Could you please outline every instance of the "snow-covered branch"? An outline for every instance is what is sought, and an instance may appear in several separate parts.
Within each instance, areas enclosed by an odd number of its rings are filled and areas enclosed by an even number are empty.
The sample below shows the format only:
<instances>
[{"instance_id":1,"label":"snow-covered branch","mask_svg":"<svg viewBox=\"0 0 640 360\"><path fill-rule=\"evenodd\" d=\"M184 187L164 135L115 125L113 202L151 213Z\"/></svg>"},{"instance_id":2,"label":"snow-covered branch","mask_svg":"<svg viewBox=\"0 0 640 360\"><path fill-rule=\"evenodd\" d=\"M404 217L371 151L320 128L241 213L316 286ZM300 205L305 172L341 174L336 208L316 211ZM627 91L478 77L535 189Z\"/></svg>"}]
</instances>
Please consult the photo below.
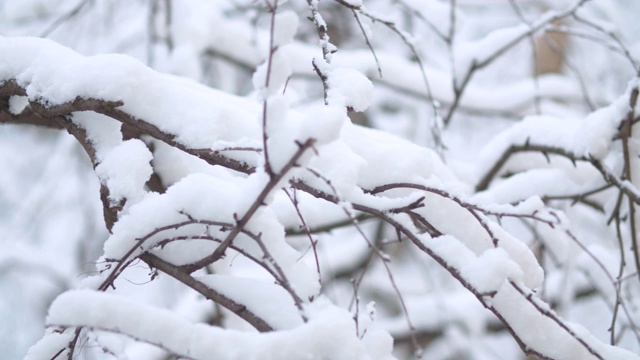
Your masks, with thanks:
<instances>
[{"instance_id":1,"label":"snow-covered branch","mask_svg":"<svg viewBox=\"0 0 640 360\"><path fill-rule=\"evenodd\" d=\"M460 1L377 0L287 1L153 2L102 5L101 0L38 10L49 20L35 31L54 38L0 37L0 156L0 209L0 229L9 241L0 244L0 287L20 280L22 297L38 299L41 315L48 308L45 335L27 353L30 360L116 357L153 359L274 358L296 359L493 358L498 351L504 358L579 359L637 359L640 257L639 247L640 161L638 145L638 59L633 34L602 18L615 13L586 0L573 1L568 7L511 2L499 6ZM74 44L64 34L92 17L136 24L104 35L87 21L86 39L107 39ZM561 59L543 76L540 44L545 41ZM9 6L7 18L16 26L40 21ZM27 307L25 300L9 306L0 297L0 308ZM561 32L562 41L554 44L548 32ZM21 241L30 245L11 250L10 244ZM615 50L600 56L593 47ZM580 50L593 54L585 63ZM616 72L597 70L605 64Z\"/></svg>"}]
</instances>

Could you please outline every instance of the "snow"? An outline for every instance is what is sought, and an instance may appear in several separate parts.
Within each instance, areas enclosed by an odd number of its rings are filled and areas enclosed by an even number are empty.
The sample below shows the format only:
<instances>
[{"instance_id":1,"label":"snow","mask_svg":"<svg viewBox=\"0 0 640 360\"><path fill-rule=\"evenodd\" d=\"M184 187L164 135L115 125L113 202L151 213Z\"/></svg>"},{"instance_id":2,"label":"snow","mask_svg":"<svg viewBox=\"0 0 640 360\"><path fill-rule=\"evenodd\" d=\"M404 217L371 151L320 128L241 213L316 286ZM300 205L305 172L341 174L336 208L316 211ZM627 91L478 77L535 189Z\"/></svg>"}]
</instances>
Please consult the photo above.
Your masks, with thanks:
<instances>
[{"instance_id":1,"label":"snow","mask_svg":"<svg viewBox=\"0 0 640 360\"><path fill-rule=\"evenodd\" d=\"M519 281L523 276L523 271L518 264L511 260L510 255L502 249L499 248L495 249L490 249L484 252L476 259L465 264L461 270L461 275L468 281L481 293L488 293L498 291L506 280L512 280Z\"/></svg>"},{"instance_id":2,"label":"snow","mask_svg":"<svg viewBox=\"0 0 640 360\"><path fill-rule=\"evenodd\" d=\"M263 281L235 276L213 274L197 277L198 280L234 301L243 304L250 311L266 321L270 325L278 330L289 329L302 325L302 319L298 309L295 306L294 301L290 294L280 286Z\"/></svg>"},{"instance_id":3,"label":"snow","mask_svg":"<svg viewBox=\"0 0 640 360\"><path fill-rule=\"evenodd\" d=\"M521 281L528 287L533 289L537 288L542 284L544 277L544 272L538 260L532 251L522 240L518 239L499 226L498 224L491 222L487 226L499 240L499 248L505 250L510 260L516 262L522 272L522 276ZM509 268L511 271L511 264Z\"/></svg>"},{"instance_id":4,"label":"snow","mask_svg":"<svg viewBox=\"0 0 640 360\"><path fill-rule=\"evenodd\" d=\"M219 166L210 166L206 161L186 153L159 141L153 141L154 157L152 164L154 169L162 179L164 187L169 187L188 175L192 173L201 173L223 178L232 181L239 177L244 177L244 175ZM260 154L255 152L245 152L245 154L239 155L234 155L239 159L243 159L249 163L257 163ZM262 148L258 143L246 143L247 146L253 148ZM231 151L225 151L224 154L231 153Z\"/></svg>"},{"instance_id":5,"label":"snow","mask_svg":"<svg viewBox=\"0 0 640 360\"><path fill-rule=\"evenodd\" d=\"M345 215L336 204L323 201L319 201L314 197L304 192L296 191L296 198L298 201L298 208L303 215L306 223L311 229L317 228L325 225L340 222L345 220ZM281 192L275 194L271 207L274 211L280 223L287 229L299 229L302 225L298 215L289 198L286 194ZM311 167L314 168L314 164L317 159L322 159L326 157L315 157L311 162ZM326 152L329 147L325 147L321 151ZM333 180L331 184L337 184ZM308 239L305 244L308 245ZM338 190L339 194L342 191Z\"/></svg>"},{"instance_id":6,"label":"snow","mask_svg":"<svg viewBox=\"0 0 640 360\"><path fill-rule=\"evenodd\" d=\"M328 105L326 106L316 106L305 110L302 120L299 125L297 138L300 142L310 138L316 139L316 144L319 146L330 143L339 139L342 128L349 122L344 109L337 106Z\"/></svg>"},{"instance_id":7,"label":"snow","mask_svg":"<svg viewBox=\"0 0 640 360\"><path fill-rule=\"evenodd\" d=\"M625 118L626 113L629 111L628 99L631 88L629 91L608 106L598 110L588 115L584 120L582 125L576 135L576 143L574 146L574 153L584 155L590 155L598 159L603 159L607 154L610 146L610 142L616 132L619 125Z\"/></svg>"},{"instance_id":8,"label":"snow","mask_svg":"<svg viewBox=\"0 0 640 360\"><path fill-rule=\"evenodd\" d=\"M267 1L270 5L275 7L276 5L279 6L287 3L289 1L287 0L267 0Z\"/></svg>"},{"instance_id":9,"label":"snow","mask_svg":"<svg viewBox=\"0 0 640 360\"><path fill-rule=\"evenodd\" d=\"M495 137L482 151L481 158L484 165L479 169L488 168L489 164L494 164L501 155L512 145L524 146L526 144L548 146L561 149L578 157L587 157L591 156L597 159L603 159L608 153L613 136L628 110L628 94L625 94L608 106L593 112L583 119L563 119L547 116L529 116ZM561 188L554 191L562 191Z\"/></svg>"},{"instance_id":10,"label":"snow","mask_svg":"<svg viewBox=\"0 0 640 360\"><path fill-rule=\"evenodd\" d=\"M289 103L285 96L281 95L275 95L266 100L265 106L266 108L265 118L266 127L265 131L268 138L267 144L270 166L275 173L280 172L299 148L295 143L295 139L291 133L295 125L292 120L288 118ZM257 115L261 117L264 115Z\"/></svg>"},{"instance_id":11,"label":"snow","mask_svg":"<svg viewBox=\"0 0 640 360\"><path fill-rule=\"evenodd\" d=\"M391 352L393 348L393 338L385 331L377 329L368 331L364 336L362 340L367 352L368 356L372 359L386 360L390 360L395 359Z\"/></svg>"},{"instance_id":12,"label":"snow","mask_svg":"<svg viewBox=\"0 0 640 360\"><path fill-rule=\"evenodd\" d=\"M449 22L451 18L450 13L450 4L446 2L442 2L437 0L407 0L405 3L417 11L432 24L441 33L448 33L450 26ZM465 14L458 11L457 17L459 19L465 15Z\"/></svg>"},{"instance_id":13,"label":"snow","mask_svg":"<svg viewBox=\"0 0 640 360\"><path fill-rule=\"evenodd\" d=\"M265 99L274 95L281 90L291 75L292 72L289 58L284 55L287 49L278 49L271 55L271 59L264 62L257 68L253 76L253 85L258 90L260 95Z\"/></svg>"},{"instance_id":14,"label":"snow","mask_svg":"<svg viewBox=\"0 0 640 360\"><path fill-rule=\"evenodd\" d=\"M297 14L290 10L284 10L276 13L274 21L273 46L278 47L291 43L297 31L298 27L299 19Z\"/></svg>"},{"instance_id":15,"label":"snow","mask_svg":"<svg viewBox=\"0 0 640 360\"><path fill-rule=\"evenodd\" d=\"M30 348L24 360L37 360L51 358L61 350L66 347L73 338L73 334L50 333L45 336ZM60 354L60 356L64 356L69 351L65 351Z\"/></svg>"},{"instance_id":16,"label":"snow","mask_svg":"<svg viewBox=\"0 0 640 360\"><path fill-rule=\"evenodd\" d=\"M365 111L369 105L373 90L373 83L362 74L350 68L334 68L328 74L328 87L327 100L329 104L348 107L359 112Z\"/></svg>"},{"instance_id":17,"label":"snow","mask_svg":"<svg viewBox=\"0 0 640 360\"><path fill-rule=\"evenodd\" d=\"M225 230L213 225L205 232L204 225L195 224L166 229L149 238L152 232L168 224L177 224L188 220L187 215L196 220L202 219L221 222L229 227L236 223L234 215L241 218L262 189L267 180L264 173L256 173L245 179L226 180L203 174L192 174L170 187L164 195L149 194L141 201L130 208L113 227L113 235L105 242L104 255L107 259L130 259L145 251L153 249L164 239L171 239L177 236L195 236L205 234L220 239L226 238ZM314 273L298 262L299 254L284 242L284 230L270 208L259 208L245 228L248 231L259 234L270 255L288 277L294 290L303 298L316 295L318 291L317 279ZM202 242L181 242L182 246L166 248L171 252L170 259L180 264L187 264L199 260L203 255L211 252L210 245ZM266 256L253 239L241 235L233 244L259 259ZM123 258L130 250L134 250L127 258Z\"/></svg>"},{"instance_id":18,"label":"snow","mask_svg":"<svg viewBox=\"0 0 640 360\"><path fill-rule=\"evenodd\" d=\"M421 147L383 132L372 129L351 125L345 127L342 134L343 139L353 152L362 159L366 165L361 167L357 184L365 189L371 189L384 184L406 181L408 179L429 179L433 177L447 183L453 187L462 185L457 183L455 175L442 162L436 153L429 149ZM388 171L378 171L382 168L391 170Z\"/></svg>"},{"instance_id":19,"label":"snow","mask_svg":"<svg viewBox=\"0 0 640 360\"><path fill-rule=\"evenodd\" d=\"M527 299L509 284L505 284L499 292L491 300L491 304L502 314L509 325L527 345L534 348L542 354L551 358L560 360L581 359L593 359L597 358L584 346L552 320L552 316L559 316L545 304L534 297ZM636 359L637 356L628 351L599 343L593 336L583 330L577 324L572 324L571 329L590 346L594 348L601 358L630 359ZM537 311L526 311L527 308L532 308L534 303L552 315L548 317Z\"/></svg>"},{"instance_id":20,"label":"snow","mask_svg":"<svg viewBox=\"0 0 640 360\"><path fill-rule=\"evenodd\" d=\"M28 104L28 98L25 96L11 96L9 99L9 110L12 114L17 115L21 113Z\"/></svg>"},{"instance_id":21,"label":"snow","mask_svg":"<svg viewBox=\"0 0 640 360\"><path fill-rule=\"evenodd\" d=\"M462 241L450 235L444 235L436 238L424 240L424 244L451 267L459 272L461 277L480 293L488 293L499 290L506 280L521 281L525 279L528 286L534 287L540 284L542 277L542 271L528 249L513 239L505 247L488 249L476 254Z\"/></svg>"},{"instance_id":22,"label":"snow","mask_svg":"<svg viewBox=\"0 0 640 360\"><path fill-rule=\"evenodd\" d=\"M335 190L340 197L358 190L356 186L360 175L360 171L368 164L363 159L353 152L342 138L336 141L318 148L320 155L310 160L309 167L318 171L331 182L331 187L322 180L310 174L302 177L308 184L312 184L316 188L321 189L328 193L332 194ZM312 214L317 211L307 208L305 213L309 215L309 221L313 224L319 222L324 215L321 212L317 217ZM348 124L342 129L345 132L354 125ZM322 207L317 209L322 211Z\"/></svg>"},{"instance_id":23,"label":"snow","mask_svg":"<svg viewBox=\"0 0 640 360\"><path fill-rule=\"evenodd\" d=\"M261 238L266 248L275 264L266 264L275 270L277 264L286 276L294 292L303 299L308 299L317 296L320 291L320 286L317 279L317 275L313 269L300 261L300 253L290 246L285 240L284 235L284 228L277 220L276 214L269 208L261 208L252 219L247 226L247 230L252 231L256 234L261 234ZM262 258L266 257L262 250L257 249L254 240L244 237L236 239L235 245L245 249L258 258Z\"/></svg>"},{"instance_id":24,"label":"snow","mask_svg":"<svg viewBox=\"0 0 640 360\"><path fill-rule=\"evenodd\" d=\"M520 202L510 201L500 201L496 203L492 202L483 203L480 201L482 208L493 213L502 213L526 215L530 215L535 214L539 216L545 216L543 211L545 206L543 200L538 196L532 196ZM480 200L478 195L471 198L476 201ZM510 205L514 203L516 205Z\"/></svg>"},{"instance_id":25,"label":"snow","mask_svg":"<svg viewBox=\"0 0 640 360\"><path fill-rule=\"evenodd\" d=\"M506 203L514 203L528 199L533 196L551 196L570 193L578 193L582 187L573 181L566 172L560 169L533 169L526 170L501 181L496 181L489 190L477 194L474 198L481 203L487 203L495 202L503 204Z\"/></svg>"},{"instance_id":26,"label":"snow","mask_svg":"<svg viewBox=\"0 0 640 360\"><path fill-rule=\"evenodd\" d=\"M105 257L119 259L130 249L139 246L139 253L144 250L153 248L161 238L152 239L144 243L139 243L138 239L158 228L169 224L182 222L187 220L187 216L180 214L183 212L196 219L206 219L234 224L233 214L243 214L249 207L253 196L257 195L258 189L254 188L245 180L230 181L203 174L192 174L170 187L165 194L149 194L142 200L130 208L113 227L113 234L105 244ZM202 227L190 231L202 232Z\"/></svg>"},{"instance_id":27,"label":"snow","mask_svg":"<svg viewBox=\"0 0 640 360\"><path fill-rule=\"evenodd\" d=\"M543 273L536 258L528 247L481 214L477 214L483 223L485 227L466 209L447 198L428 193L425 202L431 206L415 210L432 223L438 224L438 229L447 235L432 239L425 240L425 245L453 266L462 272L464 278L479 289L496 289L501 283L501 279L508 279L522 281L529 287L538 287L542 280ZM495 278L484 277L487 273L492 273ZM478 273L479 269L484 270Z\"/></svg>"},{"instance_id":28,"label":"snow","mask_svg":"<svg viewBox=\"0 0 640 360\"><path fill-rule=\"evenodd\" d=\"M141 140L133 139L124 142L115 147L105 155L95 169L96 173L100 179L109 189L109 199L112 204L118 204L121 200L128 199L135 201L144 195L144 186L153 172L150 163L152 159L152 154Z\"/></svg>"},{"instance_id":29,"label":"snow","mask_svg":"<svg viewBox=\"0 0 640 360\"><path fill-rule=\"evenodd\" d=\"M350 315L346 311L330 306L323 302L309 309L313 316L310 322L290 330L285 330L262 334L250 333L221 329L202 324L193 324L168 311L135 303L116 295L84 290L74 290L59 296L50 307L47 323L54 326L87 326L106 331L124 334L161 347L181 356L202 360L224 358L233 359L322 359L330 357L334 359L392 359L389 337L378 334L376 338L383 342L375 345L376 351L367 351L354 333L354 325Z\"/></svg>"},{"instance_id":30,"label":"snow","mask_svg":"<svg viewBox=\"0 0 640 360\"><path fill-rule=\"evenodd\" d=\"M96 152L96 159L98 163L102 161L109 151L122 143L121 123L107 116L89 111L74 112L72 119L73 123L84 129L88 140Z\"/></svg>"},{"instance_id":31,"label":"snow","mask_svg":"<svg viewBox=\"0 0 640 360\"><path fill-rule=\"evenodd\" d=\"M313 106L302 111L289 110L288 100L283 95L277 95L269 98L266 103L266 130L268 138L267 144L269 155L270 166L275 173L280 172L284 167L299 150L301 145L310 139L314 139L314 147L317 151L318 147L332 142L339 138L342 128L349 122L344 109L335 106L319 105ZM308 149L297 162L297 166L305 166L316 155L315 151ZM284 185L295 172L292 173L282 181Z\"/></svg>"},{"instance_id":32,"label":"snow","mask_svg":"<svg viewBox=\"0 0 640 360\"><path fill-rule=\"evenodd\" d=\"M250 114L258 111L256 103L207 88L191 81L156 73L138 61L124 55L100 55L85 57L49 40L30 38L0 38L0 51L20 54L9 59L0 70L0 80L15 78L21 86L25 86L30 100L44 99L51 106L73 101L76 97L87 98L97 98L110 101L123 101L124 105L120 109L139 119L150 122L161 130L176 135L176 140L192 148L210 148L215 140L242 141L259 138L259 129ZM286 57L276 54L275 59L286 62ZM287 80L276 78L273 82Z\"/></svg>"}]
</instances>

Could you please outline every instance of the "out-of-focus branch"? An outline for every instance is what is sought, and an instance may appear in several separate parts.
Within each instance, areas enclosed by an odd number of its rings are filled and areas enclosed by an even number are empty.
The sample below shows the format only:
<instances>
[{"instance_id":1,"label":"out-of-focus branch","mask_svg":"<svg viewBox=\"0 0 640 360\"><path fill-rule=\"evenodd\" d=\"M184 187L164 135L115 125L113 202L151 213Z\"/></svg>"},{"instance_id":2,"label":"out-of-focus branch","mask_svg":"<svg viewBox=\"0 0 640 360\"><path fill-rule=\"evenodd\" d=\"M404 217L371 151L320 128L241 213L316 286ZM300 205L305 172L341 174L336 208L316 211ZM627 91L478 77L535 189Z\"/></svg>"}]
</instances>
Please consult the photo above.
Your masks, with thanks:
<instances>
[{"instance_id":1,"label":"out-of-focus branch","mask_svg":"<svg viewBox=\"0 0 640 360\"><path fill-rule=\"evenodd\" d=\"M49 35L63 24L79 14L85 6L91 2L91 0L81 0L77 5L68 12L57 19L38 36L45 37L49 36Z\"/></svg>"},{"instance_id":2,"label":"out-of-focus branch","mask_svg":"<svg viewBox=\"0 0 640 360\"><path fill-rule=\"evenodd\" d=\"M531 24L529 30L521 34L497 49L489 55L485 56L481 59L474 59L463 76L461 82L456 82L454 76L453 89L455 96L452 104L443 120L445 126L449 124L460 103L462 97L470 81L477 71L487 66L492 63L498 58L524 40L528 39L536 32L553 23L573 15L579 9L590 0L580 0L566 10L552 16L548 16L538 21Z\"/></svg>"},{"instance_id":3,"label":"out-of-focus branch","mask_svg":"<svg viewBox=\"0 0 640 360\"><path fill-rule=\"evenodd\" d=\"M638 156L635 151L632 155L633 148L630 144L630 139L633 138L633 123L635 116L635 110L639 94L639 89L636 85L631 92L629 100L629 110L625 119L621 125L620 130L624 162L624 166L622 179L633 184L632 172L633 162ZM631 243L637 272L640 279L640 259L636 220L636 206L637 202L630 196L628 196L629 218L629 223L631 238Z\"/></svg>"}]
</instances>

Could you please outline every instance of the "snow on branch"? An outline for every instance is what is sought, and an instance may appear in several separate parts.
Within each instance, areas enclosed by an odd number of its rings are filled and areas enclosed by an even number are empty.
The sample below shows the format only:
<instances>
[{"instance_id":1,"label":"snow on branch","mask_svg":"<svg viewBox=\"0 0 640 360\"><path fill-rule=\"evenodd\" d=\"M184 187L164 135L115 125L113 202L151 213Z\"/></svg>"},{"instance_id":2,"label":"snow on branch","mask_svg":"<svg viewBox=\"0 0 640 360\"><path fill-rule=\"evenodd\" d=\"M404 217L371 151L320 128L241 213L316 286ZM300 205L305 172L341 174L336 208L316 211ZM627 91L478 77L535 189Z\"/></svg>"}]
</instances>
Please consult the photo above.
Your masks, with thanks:
<instances>
[{"instance_id":1,"label":"snow on branch","mask_svg":"<svg viewBox=\"0 0 640 360\"><path fill-rule=\"evenodd\" d=\"M226 94L180 78L158 73L127 56L105 55L86 57L46 39L0 37L0 52L21 54L0 63L0 121L64 128L78 140L90 158L100 183L105 222L110 233L95 275L82 282L86 289L65 292L52 303L47 320L48 334L30 350L31 359L74 357L82 331L97 331L120 334L189 359L278 357L284 353L288 358L391 359L392 341L388 333L360 323L363 318L329 301L323 292L318 256L313 267L300 260L305 253L286 237L282 189L304 193L312 204L323 203L349 222L383 265L394 288L398 290L380 241L369 241L358 220L371 217L393 230L399 243L408 239L412 251L429 256L499 320L524 352L546 359L638 359L630 352L608 345L553 311L536 293L543 280L543 271L534 253L500 224L503 218L513 218L554 231L565 231L561 215L546 208L538 197L521 204L492 205L491 186L515 153L533 152L591 164L608 184L620 190L616 208L616 222L620 224L623 196L627 196L634 256L638 264L634 209L640 196L631 170L630 139L635 118L637 87L608 108L591 114L585 121L560 134L555 121L541 127L539 117L523 121L492 143L495 147L475 190L488 192L473 195L473 189L461 182L435 152L382 132L353 125L347 119L348 111L365 111L371 100L372 83L352 66L336 67L326 24L315 1L308 1L311 18L320 38L323 58L307 65L319 74L326 104L292 109L285 94L292 71L286 45L293 41L298 24L297 14L277 11L281 3L265 1L270 17L269 46L265 60L252 75L256 99ZM244 320L259 332L244 332L191 323L170 312L132 302L107 291L118 288L136 261L141 260L156 274L160 271ZM449 122L474 72L557 17L569 17L583 4L583 0L565 12L544 18L532 28L521 27L492 35L491 46L482 43L483 55L477 50L461 83L454 81L452 105L444 122ZM192 173L167 186L163 193L150 192L147 182L154 173L157 157L147 137L206 161L212 173ZM623 147L625 172L619 177L606 162L618 130ZM256 266L255 279L245 278L231 266L237 257ZM304 226L309 230L296 198L287 194ZM413 330L409 308L396 290L409 327ZM359 1L337 1L354 12L362 10ZM135 129L135 138L123 140L130 129ZM307 231L314 251L317 240Z\"/></svg>"},{"instance_id":2,"label":"snow on branch","mask_svg":"<svg viewBox=\"0 0 640 360\"><path fill-rule=\"evenodd\" d=\"M47 320L50 328L54 331L80 326L125 335L137 340L157 346L176 356L197 360L204 360L220 358L257 359L265 358L277 358L284 354L291 358L317 358L356 359L370 358L385 359L381 354L367 353L355 333L350 315L344 310L318 307L312 310L314 314L313 321L290 330L282 330L265 334L257 334L227 330L199 324L193 324L169 311L134 303L118 296L86 290L69 291L57 298L51 306ZM51 345L41 342L34 347L33 353ZM387 349L391 345L390 338L379 337L386 342ZM27 359L35 359L40 357L27 357Z\"/></svg>"}]
</instances>

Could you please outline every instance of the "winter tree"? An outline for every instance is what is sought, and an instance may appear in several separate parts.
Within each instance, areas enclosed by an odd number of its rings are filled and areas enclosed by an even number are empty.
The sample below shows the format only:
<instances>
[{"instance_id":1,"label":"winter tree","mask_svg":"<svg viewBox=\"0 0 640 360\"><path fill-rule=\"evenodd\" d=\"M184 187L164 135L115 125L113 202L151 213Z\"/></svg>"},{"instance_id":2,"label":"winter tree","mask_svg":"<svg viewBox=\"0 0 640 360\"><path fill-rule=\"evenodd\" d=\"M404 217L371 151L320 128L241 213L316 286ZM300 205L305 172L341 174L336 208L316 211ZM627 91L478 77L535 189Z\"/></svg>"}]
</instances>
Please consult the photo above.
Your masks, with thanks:
<instances>
[{"instance_id":1,"label":"winter tree","mask_svg":"<svg viewBox=\"0 0 640 360\"><path fill-rule=\"evenodd\" d=\"M635 18L640 4L622 0L295 0L130 0L0 0L0 352L8 359L639 359L640 343L640 193L639 92L640 26Z\"/></svg>"}]
</instances>

